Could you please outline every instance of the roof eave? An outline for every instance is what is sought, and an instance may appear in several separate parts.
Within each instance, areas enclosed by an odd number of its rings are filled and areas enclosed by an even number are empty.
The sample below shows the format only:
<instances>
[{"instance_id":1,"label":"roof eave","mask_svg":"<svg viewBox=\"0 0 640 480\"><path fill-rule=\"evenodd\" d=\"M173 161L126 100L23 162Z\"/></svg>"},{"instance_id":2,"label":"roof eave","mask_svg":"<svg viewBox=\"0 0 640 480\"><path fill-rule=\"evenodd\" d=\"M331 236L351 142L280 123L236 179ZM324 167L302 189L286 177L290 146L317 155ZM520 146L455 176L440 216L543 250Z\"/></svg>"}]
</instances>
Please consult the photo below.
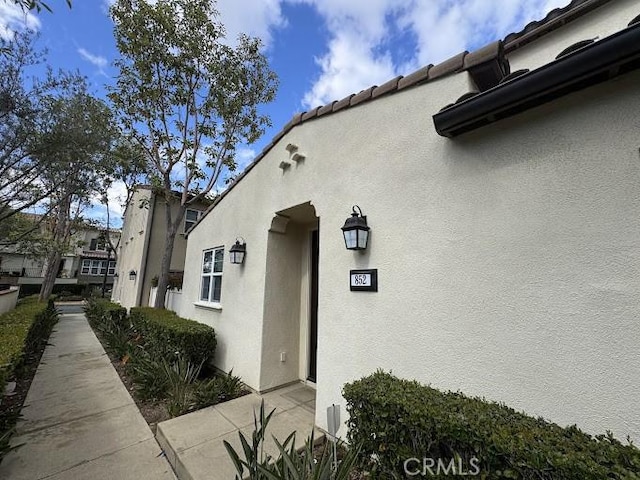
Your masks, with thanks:
<instances>
[{"instance_id":1,"label":"roof eave","mask_svg":"<svg viewBox=\"0 0 640 480\"><path fill-rule=\"evenodd\" d=\"M442 136L453 137L509 117L595 84L600 83L630 71L640 68L640 24L636 24L530 72L484 92L470 99L443 110L433 116L436 131Z\"/></svg>"}]
</instances>

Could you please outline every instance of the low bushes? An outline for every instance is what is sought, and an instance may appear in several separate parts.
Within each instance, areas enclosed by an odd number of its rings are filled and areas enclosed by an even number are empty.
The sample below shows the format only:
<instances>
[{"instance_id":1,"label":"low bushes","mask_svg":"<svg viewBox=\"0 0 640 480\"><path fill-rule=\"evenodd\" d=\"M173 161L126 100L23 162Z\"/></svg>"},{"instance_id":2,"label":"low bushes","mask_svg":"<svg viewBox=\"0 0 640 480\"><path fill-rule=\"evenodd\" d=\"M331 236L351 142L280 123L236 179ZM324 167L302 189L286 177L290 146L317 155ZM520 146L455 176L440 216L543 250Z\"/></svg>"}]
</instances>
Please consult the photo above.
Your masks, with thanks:
<instances>
[{"instance_id":1,"label":"low bushes","mask_svg":"<svg viewBox=\"0 0 640 480\"><path fill-rule=\"evenodd\" d=\"M145 347L152 355L174 361L177 357L183 357L193 364L207 364L213 356L216 346L216 339L214 330L210 327L201 323L179 317L174 312L167 310L161 310L148 307L137 307L131 309L131 320L133 327L143 335L145 342Z\"/></svg>"},{"instance_id":2,"label":"low bushes","mask_svg":"<svg viewBox=\"0 0 640 480\"><path fill-rule=\"evenodd\" d=\"M34 298L25 298L19 302L16 308L0 316L0 392L4 391L5 382L22 364L25 358L36 350L40 343L47 340L57 320L57 313L52 301L48 303L40 303Z\"/></svg>"},{"instance_id":3,"label":"low bushes","mask_svg":"<svg viewBox=\"0 0 640 480\"><path fill-rule=\"evenodd\" d=\"M90 286L86 284L55 284L51 293L55 295L66 296L62 294L71 295L77 297L88 297L90 290ZM20 286L20 291L19 295L21 298L39 294L41 287L39 284L24 284Z\"/></svg>"},{"instance_id":4,"label":"low bushes","mask_svg":"<svg viewBox=\"0 0 640 480\"><path fill-rule=\"evenodd\" d=\"M564 428L541 419L528 416L503 405L451 392L444 393L413 381L402 380L383 372L377 372L370 376L346 385L343 392L350 417L348 424L350 442L361 445L364 462L374 478L406 478L405 461L413 458L418 460L408 464L408 472L424 476L424 458L435 460L431 469L431 460L427 464L437 479L437 459L441 460L449 468L451 459L461 475L460 466L467 474L475 472L478 464L480 478L501 479L542 479L565 480L640 479L640 450L630 444L622 444L609 434L593 437L584 433L574 426Z\"/></svg>"},{"instance_id":5,"label":"low bushes","mask_svg":"<svg viewBox=\"0 0 640 480\"><path fill-rule=\"evenodd\" d=\"M216 339L214 330L209 326L181 318L171 311L148 308L132 308L130 317L124 308L103 299L91 298L85 307L85 313L91 325L99 334L107 350L121 359L127 375L135 385L135 397L144 402L163 402L170 416L176 416L239 396L244 392L241 380L231 374L210 374L208 364L215 351Z\"/></svg>"},{"instance_id":6,"label":"low bushes","mask_svg":"<svg viewBox=\"0 0 640 480\"><path fill-rule=\"evenodd\" d=\"M53 302L39 303L36 298L25 298L19 302L15 309L0 315L0 404L2 403L6 382L14 377L18 379L24 374L23 367L29 357L35 357L44 347L58 318ZM9 446L10 439L14 431L20 405L11 408L4 405L0 413L0 460L8 452L14 448Z\"/></svg>"}]
</instances>

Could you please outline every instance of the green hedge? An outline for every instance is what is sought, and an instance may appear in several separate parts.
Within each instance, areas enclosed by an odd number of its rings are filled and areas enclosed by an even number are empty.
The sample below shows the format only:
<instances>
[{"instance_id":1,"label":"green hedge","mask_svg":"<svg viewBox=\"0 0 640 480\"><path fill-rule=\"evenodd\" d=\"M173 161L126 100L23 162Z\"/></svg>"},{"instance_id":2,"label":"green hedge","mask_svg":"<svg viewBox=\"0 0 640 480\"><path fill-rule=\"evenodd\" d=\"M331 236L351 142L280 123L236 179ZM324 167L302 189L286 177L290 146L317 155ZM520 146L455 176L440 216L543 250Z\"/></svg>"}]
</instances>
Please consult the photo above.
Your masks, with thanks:
<instances>
[{"instance_id":1,"label":"green hedge","mask_svg":"<svg viewBox=\"0 0 640 480\"><path fill-rule=\"evenodd\" d=\"M52 294L57 295L61 293L66 292L76 296L80 296L84 297L88 296L89 289L87 284L57 284L53 286ZM19 295L21 298L39 294L41 288L41 284L24 284L20 286L20 291Z\"/></svg>"},{"instance_id":2,"label":"green hedge","mask_svg":"<svg viewBox=\"0 0 640 480\"><path fill-rule=\"evenodd\" d=\"M36 351L40 343L47 340L53 327L57 321L57 313L52 301L45 303L38 302L36 298L25 298L19 302L16 308L0 316L0 392L4 391L5 383L10 377L22 364L26 357Z\"/></svg>"},{"instance_id":3,"label":"green hedge","mask_svg":"<svg viewBox=\"0 0 640 480\"><path fill-rule=\"evenodd\" d=\"M609 434L593 437L584 433L574 426L564 428L539 418L530 417L503 405L451 392L444 393L413 381L403 380L380 371L370 376L346 385L343 391L350 417L348 423L348 437L351 444L362 445L363 462L372 470L372 478L405 478L404 462L412 457L421 461L409 463L411 473L423 468L423 458L436 459L431 471L437 474L437 458L447 465L452 458L468 472L476 471L472 464L480 465L480 478L497 479L601 480L606 479L640 479L640 451L635 446L622 444Z\"/></svg>"},{"instance_id":4,"label":"green hedge","mask_svg":"<svg viewBox=\"0 0 640 480\"><path fill-rule=\"evenodd\" d=\"M180 356L197 365L201 363L208 363L214 355L216 346L216 337L213 328L198 322L181 318L171 311L156 309L148 307L135 307L130 310L130 318L134 328L144 337L144 346L151 354L171 361Z\"/></svg>"},{"instance_id":5,"label":"green hedge","mask_svg":"<svg viewBox=\"0 0 640 480\"><path fill-rule=\"evenodd\" d=\"M128 324L127 316L127 312L126 308L120 306L119 304L113 303L106 299L93 297L90 297L87 301L84 308L85 314L90 324L94 327L101 327L108 320L112 321L116 324L124 327Z\"/></svg>"}]
</instances>

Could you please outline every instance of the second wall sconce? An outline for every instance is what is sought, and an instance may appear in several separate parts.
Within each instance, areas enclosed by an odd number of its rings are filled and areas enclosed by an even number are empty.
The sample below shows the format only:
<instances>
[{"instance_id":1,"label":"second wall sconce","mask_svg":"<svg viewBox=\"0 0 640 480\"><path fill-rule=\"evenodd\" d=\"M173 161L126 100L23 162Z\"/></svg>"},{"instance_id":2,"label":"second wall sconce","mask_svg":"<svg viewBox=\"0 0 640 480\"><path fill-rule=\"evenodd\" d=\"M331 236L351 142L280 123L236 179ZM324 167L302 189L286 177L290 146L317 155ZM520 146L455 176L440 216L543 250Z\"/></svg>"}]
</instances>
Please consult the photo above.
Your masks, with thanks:
<instances>
[{"instance_id":1,"label":"second wall sconce","mask_svg":"<svg viewBox=\"0 0 640 480\"><path fill-rule=\"evenodd\" d=\"M235 244L231 247L229 251L230 255L230 260L232 264L242 264L246 253L246 243L242 237L237 237Z\"/></svg>"}]
</instances>

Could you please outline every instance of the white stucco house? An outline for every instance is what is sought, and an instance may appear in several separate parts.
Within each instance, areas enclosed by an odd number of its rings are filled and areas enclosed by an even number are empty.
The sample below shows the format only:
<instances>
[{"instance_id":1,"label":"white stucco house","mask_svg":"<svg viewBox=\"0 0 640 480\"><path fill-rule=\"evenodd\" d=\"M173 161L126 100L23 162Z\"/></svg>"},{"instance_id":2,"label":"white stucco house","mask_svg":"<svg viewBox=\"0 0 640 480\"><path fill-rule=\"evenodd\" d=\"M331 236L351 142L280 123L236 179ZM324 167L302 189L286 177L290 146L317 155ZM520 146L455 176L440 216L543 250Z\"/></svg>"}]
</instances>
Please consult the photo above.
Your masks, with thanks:
<instances>
[{"instance_id":1,"label":"white stucco house","mask_svg":"<svg viewBox=\"0 0 640 480\"><path fill-rule=\"evenodd\" d=\"M616 436L640 441L640 28L638 0L574 0L571 4L478 51L463 54L294 117L188 233L182 305L178 314L213 326L218 333L217 366L238 375L254 390L265 391L291 382L304 381L316 387L316 423L326 428L326 407L342 404L341 386L380 368L436 387L484 397L564 425L574 423L592 434L612 430ZM342 229L355 204L360 207L370 229L366 250L347 250ZM351 289L353 270L376 270L378 291ZM231 264L229 252L237 239L247 247L242 264Z\"/></svg>"},{"instance_id":2,"label":"white stucco house","mask_svg":"<svg viewBox=\"0 0 640 480\"><path fill-rule=\"evenodd\" d=\"M159 275L167 230L165 212L168 202L149 185L139 185L135 189L126 206L123 217L122 238L117 248L118 260L112 292L111 300L127 308L138 306L148 306L154 280ZM185 260L186 244L185 234L195 223L210 203L204 202L197 202L187 208L183 221L183 227L176 236L171 259L171 274L179 278L182 277ZM178 206L172 203L172 214L177 215Z\"/></svg>"}]
</instances>

